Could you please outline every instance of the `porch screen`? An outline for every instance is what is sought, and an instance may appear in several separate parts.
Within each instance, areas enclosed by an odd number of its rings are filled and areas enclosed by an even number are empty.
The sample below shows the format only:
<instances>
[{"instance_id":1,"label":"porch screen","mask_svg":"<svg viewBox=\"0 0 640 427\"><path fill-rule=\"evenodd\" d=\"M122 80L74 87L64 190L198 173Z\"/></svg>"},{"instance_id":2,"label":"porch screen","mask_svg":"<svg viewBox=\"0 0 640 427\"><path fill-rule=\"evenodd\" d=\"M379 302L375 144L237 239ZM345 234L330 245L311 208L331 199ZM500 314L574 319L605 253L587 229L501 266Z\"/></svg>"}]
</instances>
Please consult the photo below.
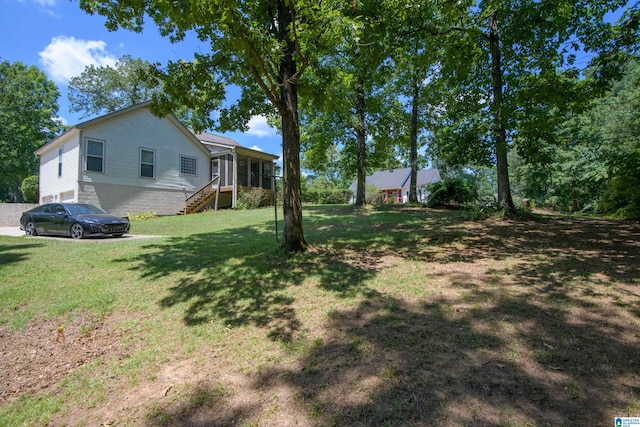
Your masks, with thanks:
<instances>
[{"instance_id":1,"label":"porch screen","mask_svg":"<svg viewBox=\"0 0 640 427\"><path fill-rule=\"evenodd\" d=\"M271 189L272 187L271 185L273 172L272 169L272 163L270 162L264 162L262 165L262 188L267 189Z\"/></svg>"}]
</instances>

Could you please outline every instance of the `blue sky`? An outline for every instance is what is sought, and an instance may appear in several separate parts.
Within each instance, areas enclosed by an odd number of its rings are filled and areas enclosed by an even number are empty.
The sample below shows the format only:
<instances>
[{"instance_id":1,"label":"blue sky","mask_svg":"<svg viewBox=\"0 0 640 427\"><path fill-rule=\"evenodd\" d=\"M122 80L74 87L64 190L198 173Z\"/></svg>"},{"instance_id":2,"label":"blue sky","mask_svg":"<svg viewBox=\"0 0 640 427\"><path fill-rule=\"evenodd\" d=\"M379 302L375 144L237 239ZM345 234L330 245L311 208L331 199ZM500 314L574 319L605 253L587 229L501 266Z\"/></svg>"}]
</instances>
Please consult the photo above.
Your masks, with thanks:
<instances>
[{"instance_id":1,"label":"blue sky","mask_svg":"<svg viewBox=\"0 0 640 427\"><path fill-rule=\"evenodd\" d=\"M59 100L59 115L66 124L73 125L88 119L80 119L81 114L70 112L67 96L67 85L70 78L79 75L87 65L112 65L121 57L126 54L155 63L165 63L169 60L192 59L194 51L208 51L207 45L200 43L193 35L181 43L173 44L167 39L160 36L153 22L147 22L143 33L139 34L124 30L110 32L104 27L105 18L97 15L91 16L80 9L77 0L0 0L0 61L21 62L39 67L56 83L61 93ZM273 128L269 128L264 117L254 117L249 124L249 131L244 133L238 132L223 134L238 141L241 145L281 156L281 138Z\"/></svg>"}]
</instances>

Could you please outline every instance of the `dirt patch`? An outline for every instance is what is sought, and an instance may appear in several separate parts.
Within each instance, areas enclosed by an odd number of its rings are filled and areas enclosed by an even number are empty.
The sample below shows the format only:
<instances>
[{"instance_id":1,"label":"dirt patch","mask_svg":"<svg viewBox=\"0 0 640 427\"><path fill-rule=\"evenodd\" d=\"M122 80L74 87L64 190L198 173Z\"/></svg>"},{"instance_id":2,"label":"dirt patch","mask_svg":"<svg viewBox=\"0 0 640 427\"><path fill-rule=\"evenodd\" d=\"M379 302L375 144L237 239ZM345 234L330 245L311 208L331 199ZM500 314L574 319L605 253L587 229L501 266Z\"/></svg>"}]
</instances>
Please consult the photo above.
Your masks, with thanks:
<instances>
[{"instance_id":1,"label":"dirt patch","mask_svg":"<svg viewBox=\"0 0 640 427\"><path fill-rule=\"evenodd\" d=\"M24 394L38 393L46 391L55 393L60 381L82 367L99 359L126 358L135 350L135 346L122 346L121 331L118 324L124 320L121 316L115 315L102 319L84 314L67 319L63 318L32 320L24 330L13 330L5 326L0 326L0 341L2 345L0 352L0 364L3 368L0 372L0 400L5 404Z\"/></svg>"}]
</instances>

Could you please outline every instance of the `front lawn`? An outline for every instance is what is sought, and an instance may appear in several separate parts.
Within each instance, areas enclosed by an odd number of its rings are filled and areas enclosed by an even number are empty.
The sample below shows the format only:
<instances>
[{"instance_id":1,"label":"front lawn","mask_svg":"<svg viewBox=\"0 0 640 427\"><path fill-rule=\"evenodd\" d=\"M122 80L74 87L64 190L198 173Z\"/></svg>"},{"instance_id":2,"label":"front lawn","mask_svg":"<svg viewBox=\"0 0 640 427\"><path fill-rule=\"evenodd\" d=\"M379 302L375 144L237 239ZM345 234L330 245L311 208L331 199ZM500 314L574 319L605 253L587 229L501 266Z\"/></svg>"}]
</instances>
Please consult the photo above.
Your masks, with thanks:
<instances>
[{"instance_id":1,"label":"front lawn","mask_svg":"<svg viewBox=\"0 0 640 427\"><path fill-rule=\"evenodd\" d=\"M465 220L464 212L405 207L309 206L304 209L305 235L311 246L307 253L284 258L275 240L273 208L250 211L225 211L133 222L132 233L165 236L161 238L96 242L0 236L0 425L135 425L304 426L351 425L515 426L612 425L615 416L640 416L640 227L637 223L543 215L528 221L494 219L478 222Z\"/></svg>"}]
</instances>

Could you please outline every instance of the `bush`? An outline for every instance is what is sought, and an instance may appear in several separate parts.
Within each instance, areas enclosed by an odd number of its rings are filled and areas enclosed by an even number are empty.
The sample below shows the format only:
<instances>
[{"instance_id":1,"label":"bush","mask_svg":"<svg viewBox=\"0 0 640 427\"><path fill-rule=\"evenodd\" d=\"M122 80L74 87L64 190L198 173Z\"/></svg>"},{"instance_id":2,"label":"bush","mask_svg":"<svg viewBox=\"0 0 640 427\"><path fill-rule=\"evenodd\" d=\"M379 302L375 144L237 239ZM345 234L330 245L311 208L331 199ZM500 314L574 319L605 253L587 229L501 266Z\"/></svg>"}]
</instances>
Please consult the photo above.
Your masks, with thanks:
<instances>
[{"instance_id":1,"label":"bush","mask_svg":"<svg viewBox=\"0 0 640 427\"><path fill-rule=\"evenodd\" d=\"M640 218L640 192L637 191L640 184L640 178L636 176L628 176L619 176L614 178L610 181L606 192L600 200L598 204L598 210L604 213L612 214L617 217L625 219L636 219Z\"/></svg>"},{"instance_id":2,"label":"bush","mask_svg":"<svg viewBox=\"0 0 640 427\"><path fill-rule=\"evenodd\" d=\"M22 181L21 190L25 203L38 203L39 199L39 176L35 175L26 178Z\"/></svg>"},{"instance_id":3,"label":"bush","mask_svg":"<svg viewBox=\"0 0 640 427\"><path fill-rule=\"evenodd\" d=\"M465 205L474 201L478 198L478 193L477 189L464 180L459 178L446 178L443 180L428 186L429 194L427 201L427 206L432 207L436 206L457 205Z\"/></svg>"},{"instance_id":4,"label":"bush","mask_svg":"<svg viewBox=\"0 0 640 427\"><path fill-rule=\"evenodd\" d=\"M270 193L267 191L259 188L253 187L239 192L238 197L236 203L236 209L255 209L270 204Z\"/></svg>"},{"instance_id":5,"label":"bush","mask_svg":"<svg viewBox=\"0 0 640 427\"><path fill-rule=\"evenodd\" d=\"M350 190L305 190L302 195L302 200L304 203L323 204L348 204L353 194Z\"/></svg>"},{"instance_id":6,"label":"bush","mask_svg":"<svg viewBox=\"0 0 640 427\"><path fill-rule=\"evenodd\" d=\"M138 221L142 221L155 218L158 216L155 213L151 212L143 212L141 213L126 213L125 217L127 217L128 218L130 222Z\"/></svg>"}]
</instances>

